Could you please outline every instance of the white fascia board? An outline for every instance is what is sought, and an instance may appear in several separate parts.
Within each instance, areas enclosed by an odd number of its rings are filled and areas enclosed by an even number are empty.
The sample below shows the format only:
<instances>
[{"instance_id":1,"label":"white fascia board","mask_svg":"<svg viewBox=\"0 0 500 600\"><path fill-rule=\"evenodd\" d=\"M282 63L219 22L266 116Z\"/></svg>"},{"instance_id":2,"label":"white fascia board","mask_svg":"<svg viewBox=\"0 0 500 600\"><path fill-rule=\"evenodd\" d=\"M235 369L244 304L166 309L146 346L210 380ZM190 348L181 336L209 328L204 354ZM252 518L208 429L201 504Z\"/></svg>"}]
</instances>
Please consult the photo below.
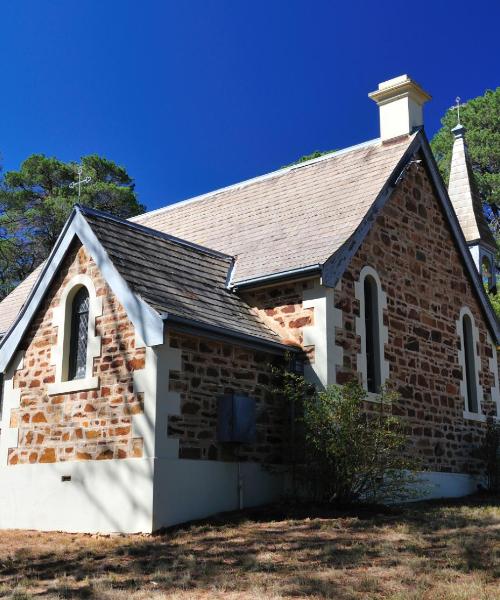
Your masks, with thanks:
<instances>
[{"instance_id":1,"label":"white fascia board","mask_svg":"<svg viewBox=\"0 0 500 600\"><path fill-rule=\"evenodd\" d=\"M163 322L161 316L143 300L131 291L129 287L114 265L87 222L78 209L75 209L69 218L46 264L34 286L23 308L3 339L0 346L0 373L5 371L44 297L73 240L78 237L93 259L102 275L125 310L136 330L147 346L163 344Z\"/></svg>"}]
</instances>

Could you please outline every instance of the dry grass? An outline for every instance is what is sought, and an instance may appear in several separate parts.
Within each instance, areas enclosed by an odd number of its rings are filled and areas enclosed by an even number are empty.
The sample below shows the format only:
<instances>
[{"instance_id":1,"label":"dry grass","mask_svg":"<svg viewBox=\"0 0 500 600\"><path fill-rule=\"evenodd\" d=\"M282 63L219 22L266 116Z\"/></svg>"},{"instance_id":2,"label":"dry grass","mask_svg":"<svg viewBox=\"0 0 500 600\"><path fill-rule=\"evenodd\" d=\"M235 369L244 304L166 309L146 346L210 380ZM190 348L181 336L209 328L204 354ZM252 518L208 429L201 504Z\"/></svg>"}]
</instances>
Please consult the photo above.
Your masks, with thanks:
<instances>
[{"instance_id":1,"label":"dry grass","mask_svg":"<svg viewBox=\"0 0 500 600\"><path fill-rule=\"evenodd\" d=\"M297 510L279 508L230 516L152 536L99 536L14 531L0 532L0 597L14 600L71 598L108 600L213 599L261 599L304 598L345 600L387 598L393 600L500 600L500 500L476 498L461 502L416 504L397 511L333 514L315 512L309 519Z\"/></svg>"}]
</instances>

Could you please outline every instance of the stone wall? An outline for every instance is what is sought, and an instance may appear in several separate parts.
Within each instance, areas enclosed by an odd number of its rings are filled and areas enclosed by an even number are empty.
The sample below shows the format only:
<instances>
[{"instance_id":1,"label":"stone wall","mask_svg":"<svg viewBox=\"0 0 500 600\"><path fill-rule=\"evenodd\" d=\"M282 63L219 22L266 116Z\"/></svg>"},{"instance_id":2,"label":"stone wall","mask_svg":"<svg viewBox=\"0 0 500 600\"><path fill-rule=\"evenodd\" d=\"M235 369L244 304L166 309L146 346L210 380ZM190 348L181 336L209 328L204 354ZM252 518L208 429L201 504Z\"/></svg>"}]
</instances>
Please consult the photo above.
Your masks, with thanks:
<instances>
[{"instance_id":1,"label":"stone wall","mask_svg":"<svg viewBox=\"0 0 500 600\"><path fill-rule=\"evenodd\" d=\"M423 168L413 166L380 214L343 276L336 303L343 311L343 329L337 331L337 343L343 347L344 364L338 369L337 380L342 383L356 375L356 358L360 350L360 342L355 330L355 317L359 315L359 302L355 299L354 286L363 265L370 265L377 271L387 298L387 308L383 321L388 328L388 343L385 348L385 357L389 362L390 382L401 398L394 410L406 420L415 447L424 460L426 467L437 471L476 472L479 464L471 458L472 449L480 444L484 423L463 419L464 399L459 395L462 372L458 358L460 344L456 324L462 306L469 306L479 331L480 381L484 395L482 408L485 414L495 414L495 408L491 400L491 387L494 381L489 363L492 351L484 316L442 210L439 205L429 178Z\"/></svg>"},{"instance_id":2,"label":"stone wall","mask_svg":"<svg viewBox=\"0 0 500 600\"><path fill-rule=\"evenodd\" d=\"M245 292L244 297L247 302L266 323L270 327L277 332L284 341L303 346L303 328L312 325L314 321L314 312L312 308L304 308L303 303L304 292L313 288L313 280L307 280L282 284L278 286L266 287L253 291Z\"/></svg>"},{"instance_id":3,"label":"stone wall","mask_svg":"<svg viewBox=\"0 0 500 600\"><path fill-rule=\"evenodd\" d=\"M282 342L303 350L303 359L313 365L315 358L315 350L314 346L304 344L304 328L315 325L314 308L304 306L304 295L314 287L314 279L309 279L304 281L286 282L276 286L271 286L244 293L244 298L262 320L281 337Z\"/></svg>"},{"instance_id":4,"label":"stone wall","mask_svg":"<svg viewBox=\"0 0 500 600\"><path fill-rule=\"evenodd\" d=\"M9 449L8 461L10 465L26 463L47 463L61 461L142 457L142 438L132 438L132 416L143 411L142 397L133 390L132 373L144 368L145 348L136 348L134 329L125 312L103 279L95 264L81 245L74 244L51 286L51 290L38 311L22 343L24 354L23 366L14 375L14 387L21 390L20 408L12 411L9 426L19 428L18 447ZM55 367L51 362L51 352L57 338L57 328L53 324L53 309L57 306L64 286L75 274L88 274L94 283L97 295L103 299L103 313L96 321L96 334L101 336L101 355L94 360L92 375L99 376L99 389L49 396L47 387L55 381Z\"/></svg>"},{"instance_id":5,"label":"stone wall","mask_svg":"<svg viewBox=\"0 0 500 600\"><path fill-rule=\"evenodd\" d=\"M254 460L258 462L275 464L283 462L283 454L285 449L288 412L282 401L273 392L271 364L279 364L281 359L274 355L227 343L171 332L170 337L170 346L182 350L182 367L180 371L170 371L170 391L179 393L181 397L180 415L170 415L168 421L168 437L179 439L179 458L225 460ZM255 444L232 448L229 444L217 444L217 396L234 392L248 395L256 400L257 426L257 439Z\"/></svg>"},{"instance_id":6,"label":"stone wall","mask_svg":"<svg viewBox=\"0 0 500 600\"><path fill-rule=\"evenodd\" d=\"M341 383L360 378L357 368L357 355L360 351L360 339L356 332L356 318L361 310L353 288L363 266L370 265L377 271L387 298L387 309L384 313L384 324L388 327L389 341L385 348L385 357L389 364L390 383L401 397L393 411L404 418L413 442L413 449L422 457L424 466L432 470L477 473L480 464L470 454L480 444L485 427L485 423L463 419L464 401L460 394L461 368L457 359L460 346L456 323L462 306L469 306L479 331L480 381L484 396L482 406L483 414L494 415L496 411L491 398L491 388L495 380L489 363L493 353L484 316L445 217L428 176L422 167L412 166L379 215L372 228L353 258L334 294L336 308L342 311L342 326L336 329L336 345L342 348L342 361L336 367L336 382ZM260 314L276 321L283 337L303 343L303 328L314 324L314 313L303 307L303 295L313 286L310 281L271 287L245 294L245 298ZM304 348L310 356L314 356L314 348ZM374 408L371 402L366 409Z\"/></svg>"}]
</instances>

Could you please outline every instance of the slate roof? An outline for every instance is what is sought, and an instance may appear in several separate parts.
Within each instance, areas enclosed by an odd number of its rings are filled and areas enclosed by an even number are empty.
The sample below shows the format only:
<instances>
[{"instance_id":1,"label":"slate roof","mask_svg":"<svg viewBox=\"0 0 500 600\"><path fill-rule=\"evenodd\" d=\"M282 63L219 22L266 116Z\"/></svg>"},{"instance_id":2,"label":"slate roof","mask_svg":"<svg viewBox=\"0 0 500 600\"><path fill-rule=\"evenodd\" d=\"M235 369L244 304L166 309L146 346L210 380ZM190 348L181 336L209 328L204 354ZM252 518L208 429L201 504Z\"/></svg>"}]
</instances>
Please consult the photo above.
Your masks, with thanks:
<instances>
[{"instance_id":1,"label":"slate roof","mask_svg":"<svg viewBox=\"0 0 500 600\"><path fill-rule=\"evenodd\" d=\"M264 275L269 275L322 263L344 244L356 229L415 136L406 136L387 143L375 140L281 170L154 211L132 218L131 222L193 242L236 257L236 265L232 280L233 284ZM6 331L20 310L41 269L43 264L0 303L0 334Z\"/></svg>"},{"instance_id":2,"label":"slate roof","mask_svg":"<svg viewBox=\"0 0 500 600\"><path fill-rule=\"evenodd\" d=\"M237 284L250 279L323 263L353 234L414 138L413 134L386 143L376 140L297 165L189 200L135 217L133 221L238 257L232 284Z\"/></svg>"},{"instance_id":3,"label":"slate roof","mask_svg":"<svg viewBox=\"0 0 500 600\"><path fill-rule=\"evenodd\" d=\"M233 263L233 257L213 251L103 213L81 207L81 211L116 268L132 290L159 313L205 325L219 327L266 341L280 343L279 337L258 318L241 298L227 289L226 285Z\"/></svg>"},{"instance_id":4,"label":"slate roof","mask_svg":"<svg viewBox=\"0 0 500 600\"><path fill-rule=\"evenodd\" d=\"M42 263L22 282L7 296L0 302L0 339L7 330L21 309L27 297L43 268L44 263Z\"/></svg>"}]
</instances>

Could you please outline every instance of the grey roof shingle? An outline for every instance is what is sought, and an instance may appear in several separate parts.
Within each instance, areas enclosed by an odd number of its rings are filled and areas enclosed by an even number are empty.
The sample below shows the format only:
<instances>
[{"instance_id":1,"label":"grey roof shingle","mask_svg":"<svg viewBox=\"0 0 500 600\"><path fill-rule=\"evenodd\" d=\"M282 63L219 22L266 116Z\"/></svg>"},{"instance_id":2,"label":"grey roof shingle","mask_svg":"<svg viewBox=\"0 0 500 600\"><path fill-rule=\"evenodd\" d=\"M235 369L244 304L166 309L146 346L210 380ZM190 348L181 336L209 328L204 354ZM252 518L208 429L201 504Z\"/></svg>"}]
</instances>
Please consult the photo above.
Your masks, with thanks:
<instances>
[{"instance_id":1,"label":"grey roof shingle","mask_svg":"<svg viewBox=\"0 0 500 600\"><path fill-rule=\"evenodd\" d=\"M219 327L262 340L279 343L279 337L258 318L241 298L227 289L226 283L233 261L232 257L200 247L147 228L93 210L79 208L118 271L133 291L161 314L179 317L205 325Z\"/></svg>"},{"instance_id":2,"label":"grey roof shingle","mask_svg":"<svg viewBox=\"0 0 500 600\"><path fill-rule=\"evenodd\" d=\"M135 222L238 257L233 283L325 262L353 234L415 136L406 136L387 144L378 140L275 172L268 175L133 218Z\"/></svg>"},{"instance_id":3,"label":"grey roof shingle","mask_svg":"<svg viewBox=\"0 0 500 600\"><path fill-rule=\"evenodd\" d=\"M42 270L45 263L42 263L23 281L8 295L0 302L0 337L7 331L25 302L31 290Z\"/></svg>"}]
</instances>

